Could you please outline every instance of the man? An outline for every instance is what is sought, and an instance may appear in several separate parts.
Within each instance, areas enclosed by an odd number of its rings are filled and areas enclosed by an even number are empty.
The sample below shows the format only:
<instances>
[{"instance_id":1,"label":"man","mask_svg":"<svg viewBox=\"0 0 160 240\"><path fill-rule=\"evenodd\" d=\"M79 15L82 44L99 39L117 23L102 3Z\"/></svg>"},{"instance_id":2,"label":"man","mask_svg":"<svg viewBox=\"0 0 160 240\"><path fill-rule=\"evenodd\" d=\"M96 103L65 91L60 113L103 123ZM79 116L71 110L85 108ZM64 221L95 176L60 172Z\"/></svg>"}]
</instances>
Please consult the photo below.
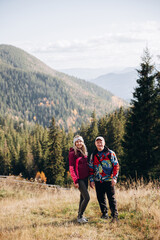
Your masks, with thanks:
<instances>
[{"instance_id":1,"label":"man","mask_svg":"<svg viewBox=\"0 0 160 240\"><path fill-rule=\"evenodd\" d=\"M103 137L100 136L95 139L95 144L96 148L95 150L92 154L90 160L89 167L90 181L90 185L93 189L95 186L97 197L102 214L101 218L105 219L109 219L108 213L108 209L107 207L105 194L107 194L109 205L111 212L112 219L111 223L118 220L118 214L116 201L115 196L115 187L114 187L117 181L118 174L119 168L119 164L116 156L114 152L107 147L105 145L105 141Z\"/></svg>"}]
</instances>

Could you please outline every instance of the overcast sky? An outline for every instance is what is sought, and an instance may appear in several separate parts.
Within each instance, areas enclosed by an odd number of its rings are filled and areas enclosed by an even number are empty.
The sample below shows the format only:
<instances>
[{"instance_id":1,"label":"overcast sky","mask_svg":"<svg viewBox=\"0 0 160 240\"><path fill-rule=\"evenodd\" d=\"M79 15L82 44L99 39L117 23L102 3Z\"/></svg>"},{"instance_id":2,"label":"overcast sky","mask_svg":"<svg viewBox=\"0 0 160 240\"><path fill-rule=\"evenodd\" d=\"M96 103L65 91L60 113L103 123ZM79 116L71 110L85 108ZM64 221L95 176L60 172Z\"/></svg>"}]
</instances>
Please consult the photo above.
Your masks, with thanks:
<instances>
[{"instance_id":1,"label":"overcast sky","mask_svg":"<svg viewBox=\"0 0 160 240\"><path fill-rule=\"evenodd\" d=\"M154 61L157 61L156 55L160 55L160 0L0 0L0 44L9 44L20 48L30 53L38 58L54 69L77 68L120 68L133 67L139 65L144 48L147 46L154 57Z\"/></svg>"}]
</instances>

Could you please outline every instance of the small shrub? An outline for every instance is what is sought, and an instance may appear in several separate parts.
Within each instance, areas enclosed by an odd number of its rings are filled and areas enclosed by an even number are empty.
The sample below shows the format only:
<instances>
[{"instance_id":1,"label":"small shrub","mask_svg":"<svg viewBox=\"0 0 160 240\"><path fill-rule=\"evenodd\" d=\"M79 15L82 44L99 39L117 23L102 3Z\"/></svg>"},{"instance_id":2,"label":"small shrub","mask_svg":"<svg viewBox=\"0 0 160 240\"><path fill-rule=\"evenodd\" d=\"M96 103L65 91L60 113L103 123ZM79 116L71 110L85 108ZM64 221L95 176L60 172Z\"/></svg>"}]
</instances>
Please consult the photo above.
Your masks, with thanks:
<instances>
[{"instance_id":1,"label":"small shrub","mask_svg":"<svg viewBox=\"0 0 160 240\"><path fill-rule=\"evenodd\" d=\"M41 172L37 172L35 179L35 181L39 182L40 183L46 183L47 179L43 171L40 173Z\"/></svg>"}]
</instances>

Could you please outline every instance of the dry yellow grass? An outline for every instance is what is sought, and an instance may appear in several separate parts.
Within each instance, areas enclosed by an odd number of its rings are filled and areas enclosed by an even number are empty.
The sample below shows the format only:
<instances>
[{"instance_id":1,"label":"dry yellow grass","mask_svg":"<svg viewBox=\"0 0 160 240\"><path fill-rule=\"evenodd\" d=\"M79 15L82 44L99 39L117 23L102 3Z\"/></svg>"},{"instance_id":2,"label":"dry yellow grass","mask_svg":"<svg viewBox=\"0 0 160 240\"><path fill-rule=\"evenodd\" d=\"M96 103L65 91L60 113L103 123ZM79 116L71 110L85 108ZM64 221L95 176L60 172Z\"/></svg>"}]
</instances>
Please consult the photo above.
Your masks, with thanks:
<instances>
[{"instance_id":1,"label":"dry yellow grass","mask_svg":"<svg viewBox=\"0 0 160 240\"><path fill-rule=\"evenodd\" d=\"M153 239L158 240L160 239L160 198L158 186L151 183L146 186L144 185L138 186L137 191L134 187L127 190L117 187L116 192L119 214L119 223L109 224L110 220L104 220L100 219L100 210L96 198L95 190L89 190L91 199L87 208L85 215L89 218L89 222L85 225L81 225L76 222L77 213L79 198L79 191L76 189L65 190L41 189L36 185L31 187L27 185L21 185L4 182L0 182L0 240L7 240L75 240L79 239L84 240L107 240L122 239L127 240L131 239L142 240L140 239L149 240Z\"/></svg>"}]
</instances>

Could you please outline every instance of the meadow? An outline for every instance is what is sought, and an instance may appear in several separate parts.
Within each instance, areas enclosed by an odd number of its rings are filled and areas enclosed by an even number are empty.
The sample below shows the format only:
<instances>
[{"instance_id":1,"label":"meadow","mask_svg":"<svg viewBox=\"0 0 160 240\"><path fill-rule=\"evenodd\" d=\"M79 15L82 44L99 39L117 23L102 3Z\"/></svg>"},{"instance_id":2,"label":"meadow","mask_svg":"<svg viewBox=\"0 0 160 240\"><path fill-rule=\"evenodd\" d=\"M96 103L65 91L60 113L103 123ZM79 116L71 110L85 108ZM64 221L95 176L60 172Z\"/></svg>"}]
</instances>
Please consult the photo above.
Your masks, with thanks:
<instances>
[{"instance_id":1,"label":"meadow","mask_svg":"<svg viewBox=\"0 0 160 240\"><path fill-rule=\"evenodd\" d=\"M78 224L76 220L79 198L79 191L74 188L67 189L55 188L56 189L40 186L37 184L27 184L13 183L12 181L0 180L0 240L79 240L120 240L118 239L131 240L135 239L138 240L152 240L150 239L159 240L160 238L160 196L159 183L157 182L145 184L143 182L133 183L129 186L118 184L116 187L116 196L119 215L119 219L118 223L110 223L110 220L103 220L100 218L101 214L99 208L96 198L95 190L89 189L91 199L86 210L85 215L90 221L86 224Z\"/></svg>"}]
</instances>

